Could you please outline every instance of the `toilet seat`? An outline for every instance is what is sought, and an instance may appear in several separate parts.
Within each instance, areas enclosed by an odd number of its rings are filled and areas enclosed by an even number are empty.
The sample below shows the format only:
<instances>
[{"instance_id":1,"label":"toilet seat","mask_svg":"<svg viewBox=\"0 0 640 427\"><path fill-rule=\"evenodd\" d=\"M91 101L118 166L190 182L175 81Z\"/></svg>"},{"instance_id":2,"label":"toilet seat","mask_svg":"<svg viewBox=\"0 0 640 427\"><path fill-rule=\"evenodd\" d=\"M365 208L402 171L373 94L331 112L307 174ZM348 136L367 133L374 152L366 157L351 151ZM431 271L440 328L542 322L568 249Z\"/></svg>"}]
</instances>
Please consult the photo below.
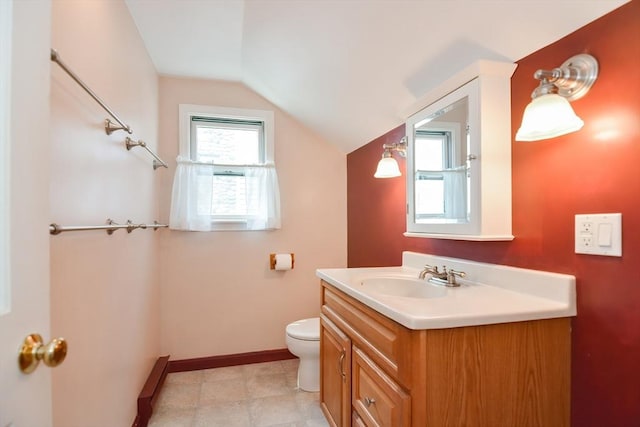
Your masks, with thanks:
<instances>
[{"instance_id":1,"label":"toilet seat","mask_svg":"<svg viewBox=\"0 0 640 427\"><path fill-rule=\"evenodd\" d=\"M304 319L293 322L286 326L286 334L292 338L307 341L320 341L320 327L319 318L312 318L308 319Z\"/></svg>"}]
</instances>

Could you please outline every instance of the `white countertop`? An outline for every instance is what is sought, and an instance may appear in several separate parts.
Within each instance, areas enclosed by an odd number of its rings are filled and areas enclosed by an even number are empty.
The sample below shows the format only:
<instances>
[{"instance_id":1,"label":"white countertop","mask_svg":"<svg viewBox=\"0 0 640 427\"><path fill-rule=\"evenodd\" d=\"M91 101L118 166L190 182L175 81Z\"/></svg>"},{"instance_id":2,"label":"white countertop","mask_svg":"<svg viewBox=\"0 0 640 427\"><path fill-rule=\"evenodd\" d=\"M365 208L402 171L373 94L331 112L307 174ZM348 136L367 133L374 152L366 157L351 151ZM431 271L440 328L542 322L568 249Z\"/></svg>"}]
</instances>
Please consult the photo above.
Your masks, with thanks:
<instances>
[{"instance_id":1,"label":"white countertop","mask_svg":"<svg viewBox=\"0 0 640 427\"><path fill-rule=\"evenodd\" d=\"M409 252L403 252L403 266L394 267L317 269L317 276L359 301L410 329L435 329L576 316L575 276L489 264ZM456 269L466 273L466 279L456 279L462 286L453 288L445 287L446 295L435 298L413 298L387 295L366 290L361 284L363 279L377 277L407 277L416 278L425 264ZM438 286L429 284L425 279L425 286Z\"/></svg>"}]
</instances>

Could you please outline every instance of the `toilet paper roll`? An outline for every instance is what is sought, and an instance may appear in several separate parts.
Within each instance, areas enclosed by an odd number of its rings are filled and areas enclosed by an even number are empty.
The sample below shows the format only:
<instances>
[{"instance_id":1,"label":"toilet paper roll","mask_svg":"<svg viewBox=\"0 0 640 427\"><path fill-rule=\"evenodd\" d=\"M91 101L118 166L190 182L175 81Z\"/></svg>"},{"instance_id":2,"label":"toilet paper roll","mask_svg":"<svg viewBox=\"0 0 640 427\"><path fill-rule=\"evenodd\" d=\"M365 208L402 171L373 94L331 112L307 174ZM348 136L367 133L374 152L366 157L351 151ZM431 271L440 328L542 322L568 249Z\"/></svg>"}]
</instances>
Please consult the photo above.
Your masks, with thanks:
<instances>
[{"instance_id":1,"label":"toilet paper roll","mask_svg":"<svg viewBox=\"0 0 640 427\"><path fill-rule=\"evenodd\" d=\"M292 254L288 253L284 253L282 254L276 254L275 257L275 270L291 270L293 267L293 258Z\"/></svg>"}]
</instances>

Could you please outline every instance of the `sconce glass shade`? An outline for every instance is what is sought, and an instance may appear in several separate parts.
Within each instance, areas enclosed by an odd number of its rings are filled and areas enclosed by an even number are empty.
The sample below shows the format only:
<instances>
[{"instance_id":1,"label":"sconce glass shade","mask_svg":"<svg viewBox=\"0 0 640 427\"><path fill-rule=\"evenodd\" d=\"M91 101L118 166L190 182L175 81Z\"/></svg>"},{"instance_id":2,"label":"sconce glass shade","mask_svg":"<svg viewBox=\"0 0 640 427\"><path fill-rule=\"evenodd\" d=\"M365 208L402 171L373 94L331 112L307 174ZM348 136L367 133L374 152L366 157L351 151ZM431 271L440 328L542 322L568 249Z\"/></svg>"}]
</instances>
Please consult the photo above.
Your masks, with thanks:
<instances>
[{"instance_id":1,"label":"sconce glass shade","mask_svg":"<svg viewBox=\"0 0 640 427\"><path fill-rule=\"evenodd\" d=\"M374 175L375 178L390 178L402 176L397 162L393 157L384 157L378 162L377 169Z\"/></svg>"},{"instance_id":2,"label":"sconce glass shade","mask_svg":"<svg viewBox=\"0 0 640 427\"><path fill-rule=\"evenodd\" d=\"M552 138L577 131L583 127L584 123L575 113L568 100L560 95L551 93L536 97L529 103L524 112L521 127L517 132L515 137L516 141L534 141Z\"/></svg>"}]
</instances>

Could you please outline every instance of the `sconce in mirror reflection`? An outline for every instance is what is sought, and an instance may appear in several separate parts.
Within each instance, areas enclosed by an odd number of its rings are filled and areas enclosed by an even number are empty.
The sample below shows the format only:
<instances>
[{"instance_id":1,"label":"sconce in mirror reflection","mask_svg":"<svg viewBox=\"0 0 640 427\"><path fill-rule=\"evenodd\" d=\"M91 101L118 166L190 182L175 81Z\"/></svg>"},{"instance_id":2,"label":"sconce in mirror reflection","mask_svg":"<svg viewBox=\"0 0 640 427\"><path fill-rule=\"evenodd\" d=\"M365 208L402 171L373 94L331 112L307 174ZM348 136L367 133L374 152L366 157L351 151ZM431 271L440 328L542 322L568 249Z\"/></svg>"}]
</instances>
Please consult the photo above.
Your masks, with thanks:
<instances>
[{"instance_id":1,"label":"sconce in mirror reflection","mask_svg":"<svg viewBox=\"0 0 640 427\"><path fill-rule=\"evenodd\" d=\"M516 133L515 141L534 141L552 138L580 130L585 124L575 113L569 102L584 97L594 83L598 75L598 63L593 56L586 54L580 54L572 57L566 61L558 68L551 70L537 70L534 74L534 78L541 80L540 84L532 94L532 100L525 109L520 129Z\"/></svg>"},{"instance_id":2,"label":"sconce in mirror reflection","mask_svg":"<svg viewBox=\"0 0 640 427\"><path fill-rule=\"evenodd\" d=\"M395 150L401 157L406 157L407 137L405 136L399 142L390 144L383 144L383 155L377 166L374 176L376 178L392 178L402 176L397 162L392 154Z\"/></svg>"}]
</instances>

